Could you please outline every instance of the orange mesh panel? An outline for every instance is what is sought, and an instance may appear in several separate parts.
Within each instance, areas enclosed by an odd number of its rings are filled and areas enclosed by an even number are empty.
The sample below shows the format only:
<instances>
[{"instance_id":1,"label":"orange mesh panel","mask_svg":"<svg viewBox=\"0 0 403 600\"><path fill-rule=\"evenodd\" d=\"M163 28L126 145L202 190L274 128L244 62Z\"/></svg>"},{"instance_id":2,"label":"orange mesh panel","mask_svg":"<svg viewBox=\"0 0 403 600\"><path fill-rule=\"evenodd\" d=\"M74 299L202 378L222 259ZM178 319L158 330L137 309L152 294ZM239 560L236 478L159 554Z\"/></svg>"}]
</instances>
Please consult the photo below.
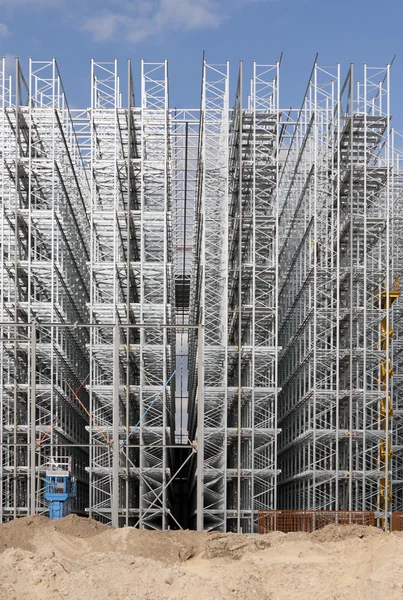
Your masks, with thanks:
<instances>
[{"instance_id":1,"label":"orange mesh panel","mask_svg":"<svg viewBox=\"0 0 403 600\"><path fill-rule=\"evenodd\" d=\"M299 510L295 511L287 510L274 510L272 511L259 511L258 518L258 532L262 534L277 531L281 531L285 533L294 532L311 532L321 528L329 524L337 524L341 525L350 524L355 524L369 526L375 526L375 517L374 512L368 511L329 511ZM403 514L400 523L403 524Z\"/></svg>"}]
</instances>

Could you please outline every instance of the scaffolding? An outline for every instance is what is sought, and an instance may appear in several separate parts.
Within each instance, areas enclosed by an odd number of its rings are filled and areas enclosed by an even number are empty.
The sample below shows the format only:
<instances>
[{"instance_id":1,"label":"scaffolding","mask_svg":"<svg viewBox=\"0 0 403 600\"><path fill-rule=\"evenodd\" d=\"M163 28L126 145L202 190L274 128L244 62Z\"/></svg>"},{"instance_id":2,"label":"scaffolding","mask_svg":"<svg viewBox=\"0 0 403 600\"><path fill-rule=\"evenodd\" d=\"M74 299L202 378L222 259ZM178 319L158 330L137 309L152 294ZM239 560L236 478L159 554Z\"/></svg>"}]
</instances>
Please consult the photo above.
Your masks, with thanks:
<instances>
[{"instance_id":1,"label":"scaffolding","mask_svg":"<svg viewBox=\"0 0 403 600\"><path fill-rule=\"evenodd\" d=\"M199 450L197 467L192 475L198 480L194 488L198 502L194 507L198 529L256 532L258 511L276 507L277 457L277 371L278 349L277 337L278 235L278 181L280 152L280 116L278 97L279 65L261 65L254 63L250 95L245 109L242 100L242 63L240 67L234 108L229 111L229 64L211 65L204 61L203 72L199 157L198 194L196 207L195 256L190 303L193 321L203 323L203 374L198 373L204 383L202 407L196 406L192 396L196 393L195 387L190 386L190 437L197 436ZM191 382L197 363L193 352L189 378Z\"/></svg>"},{"instance_id":2,"label":"scaffolding","mask_svg":"<svg viewBox=\"0 0 403 600\"><path fill-rule=\"evenodd\" d=\"M324 510L373 510L383 526L391 513L391 457L390 418L392 413L391 392L391 304L399 295L398 280L399 266L391 261L393 241L392 225L397 209L392 182L393 167L389 109L390 68L370 68L365 65L361 82L355 82L353 65L341 84L340 67L321 67L315 63L301 110L297 114L292 133L282 175L282 199L280 229L284 232L280 252L281 277L279 298L281 355L279 373L281 387L279 421L282 430L279 459L281 471L279 499L280 508Z\"/></svg>"},{"instance_id":3,"label":"scaffolding","mask_svg":"<svg viewBox=\"0 0 403 600\"><path fill-rule=\"evenodd\" d=\"M128 108L122 108L117 60L111 63L92 63L91 144L91 323L98 325L91 328L90 356L91 368L89 387L92 420L89 424L91 455L89 469L91 488L89 514L115 526L136 525L146 528L167 529L171 507L166 484L171 472L169 447L173 430L171 415L174 411L175 385L172 377L175 367L175 333L159 326L174 324L175 296L173 269L169 160L170 162L167 63L141 63L142 82L141 109L135 109L130 62L128 76ZM146 327L121 327L125 325L142 324Z\"/></svg>"},{"instance_id":4,"label":"scaffolding","mask_svg":"<svg viewBox=\"0 0 403 600\"><path fill-rule=\"evenodd\" d=\"M353 64L343 78L341 66L322 66L315 60L300 109L280 108L280 63L251 65L250 80L241 62L231 108L230 63L213 64L203 58L200 108L169 108L167 61L140 64L140 103L136 107L131 60L122 76L117 62L91 62L90 107L69 110L56 61L30 61L27 79L17 59L15 76L8 76L5 59L0 64L0 192L1 196L0 269L1 468L0 521L49 510L43 494L45 473L70 460L79 485L74 510L112 525L156 529L189 526L202 530L258 532L259 514L275 515L277 510L370 514L387 530L392 512L403 513L403 378L402 363L403 315L400 285L403 267L401 210L403 194L401 139L390 126L390 65L376 69L365 65L358 81Z\"/></svg>"},{"instance_id":5,"label":"scaffolding","mask_svg":"<svg viewBox=\"0 0 403 600\"><path fill-rule=\"evenodd\" d=\"M0 365L2 376L0 407L2 418L1 437L2 459L0 465L2 484L1 488L0 519L5 520L48 510L43 492L45 473L57 461L65 462L66 452L72 459L72 467L77 478L78 492L73 510L83 513L88 503L88 478L85 471L88 460L85 408L88 404L88 395L84 387L78 392L82 405L76 403L72 390L77 390L88 372L88 357L84 349L88 339L86 331L63 328L64 323L88 320L89 281L87 263L90 257L88 244L89 224L87 216L88 184L56 61L29 61L29 78L25 79L17 59L15 78L6 78L6 63L3 59L1 74L0 121L1 235Z\"/></svg>"},{"instance_id":6,"label":"scaffolding","mask_svg":"<svg viewBox=\"0 0 403 600\"><path fill-rule=\"evenodd\" d=\"M78 495L74 510L113 524L166 529L170 518L170 488L166 485L171 475L170 452L175 381L175 296L173 275L167 63L142 63L142 107L135 109L130 60L127 77L127 107L123 109L117 63L91 63L91 108L70 112L55 60L44 62L31 61L27 83L17 60L16 79L6 77L6 65L3 59L1 77L1 175L2 209L1 363L3 382L1 396L2 427L1 432L2 462L1 519L48 511L43 495L44 473L72 457L72 473L78 480Z\"/></svg>"}]
</instances>

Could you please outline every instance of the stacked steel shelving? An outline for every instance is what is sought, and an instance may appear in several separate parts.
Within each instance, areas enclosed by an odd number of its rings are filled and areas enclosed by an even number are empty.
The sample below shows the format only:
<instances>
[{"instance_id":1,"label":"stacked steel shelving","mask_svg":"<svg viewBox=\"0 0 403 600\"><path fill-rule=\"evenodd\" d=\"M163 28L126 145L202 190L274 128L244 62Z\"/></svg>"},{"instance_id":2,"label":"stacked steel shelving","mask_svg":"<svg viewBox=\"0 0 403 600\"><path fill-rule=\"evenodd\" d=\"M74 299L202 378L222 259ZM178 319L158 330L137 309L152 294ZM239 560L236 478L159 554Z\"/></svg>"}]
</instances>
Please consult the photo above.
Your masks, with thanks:
<instances>
[{"instance_id":1,"label":"stacked steel shelving","mask_svg":"<svg viewBox=\"0 0 403 600\"><path fill-rule=\"evenodd\" d=\"M167 62L141 63L140 106L135 105L131 62L124 77L119 75L117 62L91 62L90 108L69 110L56 61L30 61L27 79L17 59L15 76L8 76L6 59L0 65L0 279L1 458L0 519L47 512L43 491L45 473L69 462L79 487L74 510L113 525L160 529L186 524L205 530L257 532L259 511L368 511L387 530L392 510L403 511L403 451L402 298L402 176L400 138L390 126L390 67L365 68L357 81L353 64L343 78L341 66L323 67L315 61L300 109L280 109L280 64L253 64L249 85L241 62L232 109L230 98L230 64L211 64L203 59L201 100L199 109L169 108Z\"/></svg>"}]
</instances>

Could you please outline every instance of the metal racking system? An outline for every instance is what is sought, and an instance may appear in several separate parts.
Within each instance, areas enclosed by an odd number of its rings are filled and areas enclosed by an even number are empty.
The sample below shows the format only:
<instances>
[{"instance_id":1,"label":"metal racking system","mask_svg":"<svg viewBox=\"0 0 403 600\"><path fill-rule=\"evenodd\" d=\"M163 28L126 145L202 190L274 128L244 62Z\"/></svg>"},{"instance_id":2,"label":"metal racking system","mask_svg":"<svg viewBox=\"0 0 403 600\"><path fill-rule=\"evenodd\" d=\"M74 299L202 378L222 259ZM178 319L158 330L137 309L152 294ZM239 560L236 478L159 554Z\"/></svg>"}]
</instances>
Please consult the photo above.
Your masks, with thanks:
<instances>
[{"instance_id":1,"label":"metal racking system","mask_svg":"<svg viewBox=\"0 0 403 600\"><path fill-rule=\"evenodd\" d=\"M173 275L167 63L142 63L142 107L135 109L130 60L128 67L128 106L123 109L117 63L91 63L91 108L69 112L56 62L30 61L29 79L26 84L18 60L15 80L6 76L6 60L1 61L1 160L2 224L1 315L2 421L1 436L1 519L48 510L42 494L45 470L52 470L72 459L72 473L78 480L78 496L75 509L117 526L137 523L142 527L167 528L170 517L169 482L175 387L173 375L175 370L175 296Z\"/></svg>"},{"instance_id":2,"label":"metal racking system","mask_svg":"<svg viewBox=\"0 0 403 600\"><path fill-rule=\"evenodd\" d=\"M88 404L88 395L84 389L80 390L81 405L76 402L72 390L76 390L88 372L88 356L84 349L88 338L84 330L63 328L64 323L88 320L89 281L87 263L90 256L88 243L89 225L87 214L88 185L56 61L29 61L29 78L25 80L18 59L15 78L6 77L6 63L4 59L1 64L0 169L1 202L0 363L2 382L0 397L0 411L2 415L0 476L2 480L0 491L0 519L4 520L47 510L43 495L45 473L69 455L78 484L78 494L75 510L83 513L88 503L88 478L85 471L88 460L85 408Z\"/></svg>"},{"instance_id":3,"label":"metal racking system","mask_svg":"<svg viewBox=\"0 0 403 600\"><path fill-rule=\"evenodd\" d=\"M119 75L117 62L91 62L91 99L89 109L69 110L56 61L30 61L27 81L17 60L15 77L8 76L4 59L0 71L1 314L0 319L1 414L0 521L48 510L43 493L45 473L69 461L79 486L75 509L111 525L159 529L187 525L206 530L257 532L260 510L375 511L378 524L387 528L391 510L403 511L403 393L402 354L403 319L400 279L403 265L401 208L403 195L400 138L390 127L390 68L364 68L359 82L352 64L343 80L340 65L324 68L315 61L300 109L281 110L279 96L280 61L271 65L254 63L249 83L240 64L233 108L230 103L230 63L210 64L203 58L201 103L198 109L169 108L167 61L141 64L140 106L136 106L130 59L125 77Z\"/></svg>"},{"instance_id":4,"label":"metal racking system","mask_svg":"<svg viewBox=\"0 0 403 600\"><path fill-rule=\"evenodd\" d=\"M203 373L198 375L204 383L202 408L192 400L197 387L190 385L190 438L196 437L197 424L198 462L192 477L198 480L195 489L198 501L194 507L198 529L252 532L257 531L257 511L275 507L277 473L277 371L278 349L277 337L278 233L277 219L280 130L278 99L279 64L270 66L254 64L248 107L244 109L242 99L242 63L240 67L234 109L229 111L229 65L210 65L204 60L201 113L195 255L191 295L192 321L203 323ZM196 368L195 356L190 364L190 383Z\"/></svg>"},{"instance_id":5,"label":"metal racking system","mask_svg":"<svg viewBox=\"0 0 403 600\"><path fill-rule=\"evenodd\" d=\"M281 394L279 398L279 425L282 430L279 458L281 471L279 501L281 508L328 510L375 510L380 524L385 525L392 505L391 480L392 444L391 440L392 388L391 340L392 336L391 307L400 294L399 284L400 264L392 262L393 228L399 209L393 184L393 161L390 124L390 68L369 68L365 64L362 81L356 82L352 64L343 85L339 68L321 67L315 62L302 107L291 126L291 141L284 163L281 181L280 229L283 233L279 258L281 269L279 296L281 357L279 367Z\"/></svg>"},{"instance_id":6,"label":"metal racking system","mask_svg":"<svg viewBox=\"0 0 403 600\"><path fill-rule=\"evenodd\" d=\"M92 63L92 99L90 115L91 147L91 305L91 335L90 350L91 372L88 386L93 419L89 424L91 451L89 470L91 491L89 514L117 526L136 525L147 528L166 529L169 521L170 503L166 484L171 474L169 447L174 429L171 416L174 411L175 334L163 325L173 325L175 317L169 163L170 159L167 69L167 63L142 63L141 110L135 109L130 62L128 77L128 108L122 108L117 60L112 63ZM135 324L145 325L136 329Z\"/></svg>"},{"instance_id":7,"label":"metal racking system","mask_svg":"<svg viewBox=\"0 0 403 600\"><path fill-rule=\"evenodd\" d=\"M403 445L403 354L403 300L400 296L392 305L392 315L391 320L394 334L390 341L391 346L393 375L391 382L391 406L392 410L391 421L392 469L392 511L403 512L403 471L402 467ZM403 234L403 220L401 214L401 204L403 197L402 162L402 137L393 130L391 136L393 167L392 174L393 204L392 208L393 216L391 223L392 247L391 262L394 272L401 277L403 262L402 246Z\"/></svg>"}]
</instances>

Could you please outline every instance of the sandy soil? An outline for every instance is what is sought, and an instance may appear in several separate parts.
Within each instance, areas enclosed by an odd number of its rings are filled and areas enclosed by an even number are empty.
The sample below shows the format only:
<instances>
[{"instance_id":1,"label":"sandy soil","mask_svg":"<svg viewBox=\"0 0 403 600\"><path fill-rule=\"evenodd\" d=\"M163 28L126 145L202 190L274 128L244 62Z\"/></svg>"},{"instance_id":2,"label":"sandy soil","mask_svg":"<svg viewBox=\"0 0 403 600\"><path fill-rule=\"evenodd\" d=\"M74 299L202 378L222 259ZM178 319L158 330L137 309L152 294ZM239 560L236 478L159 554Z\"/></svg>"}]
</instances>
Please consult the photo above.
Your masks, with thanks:
<instances>
[{"instance_id":1,"label":"sandy soil","mask_svg":"<svg viewBox=\"0 0 403 600\"><path fill-rule=\"evenodd\" d=\"M372 600L403 600L403 534L387 535L374 528L355 526L330 526L311 534L289 534L275 533L263 536L253 536L185 531L163 533L130 529L113 530L94 521L72 515L55 523L43 517L25 518L0 526L0 600L36 599L135 600L191 599L195 600L248 599L261 600Z\"/></svg>"}]
</instances>

